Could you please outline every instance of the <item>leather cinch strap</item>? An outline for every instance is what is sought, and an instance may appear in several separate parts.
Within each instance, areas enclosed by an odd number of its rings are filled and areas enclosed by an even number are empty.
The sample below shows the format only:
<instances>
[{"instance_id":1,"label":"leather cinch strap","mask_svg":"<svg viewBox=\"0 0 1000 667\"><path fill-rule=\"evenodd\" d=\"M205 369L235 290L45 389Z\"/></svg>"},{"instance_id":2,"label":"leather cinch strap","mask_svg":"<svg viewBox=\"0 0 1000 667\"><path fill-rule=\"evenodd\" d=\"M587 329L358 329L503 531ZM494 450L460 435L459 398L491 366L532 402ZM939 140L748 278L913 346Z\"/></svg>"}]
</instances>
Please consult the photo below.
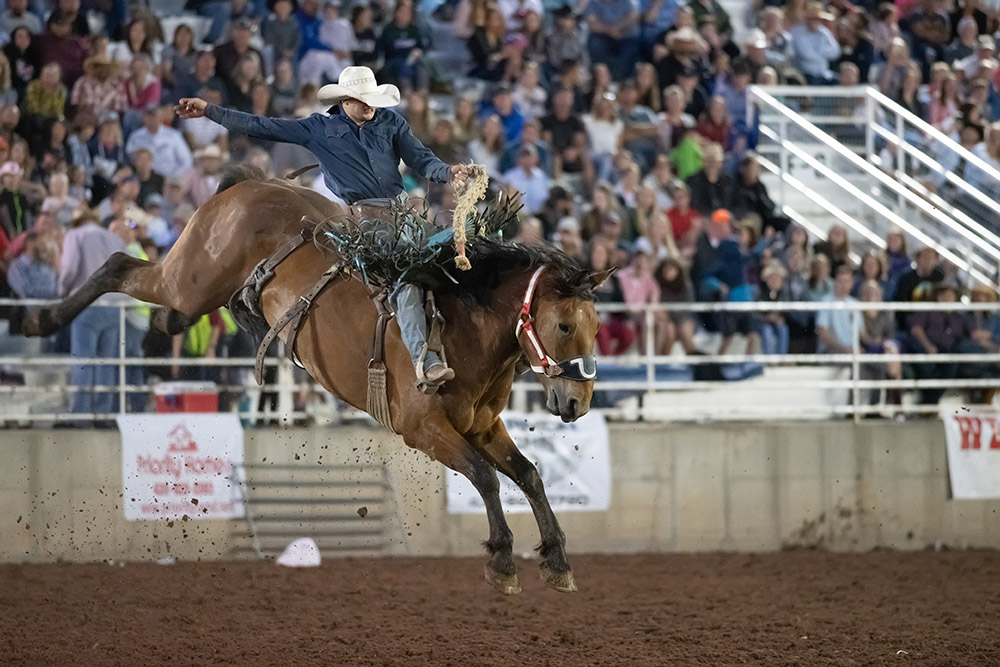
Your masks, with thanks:
<instances>
[{"instance_id":1,"label":"leather cinch strap","mask_svg":"<svg viewBox=\"0 0 1000 667\"><path fill-rule=\"evenodd\" d=\"M316 298L342 271L347 262L340 261L329 268L312 287L306 294L300 297L298 302L287 311L269 330L259 346L255 363L255 378L258 384L263 384L263 372L264 362L268 347L285 327L291 326L285 347L286 357L294 354L295 341L302 319L307 312Z\"/></svg>"}]
</instances>

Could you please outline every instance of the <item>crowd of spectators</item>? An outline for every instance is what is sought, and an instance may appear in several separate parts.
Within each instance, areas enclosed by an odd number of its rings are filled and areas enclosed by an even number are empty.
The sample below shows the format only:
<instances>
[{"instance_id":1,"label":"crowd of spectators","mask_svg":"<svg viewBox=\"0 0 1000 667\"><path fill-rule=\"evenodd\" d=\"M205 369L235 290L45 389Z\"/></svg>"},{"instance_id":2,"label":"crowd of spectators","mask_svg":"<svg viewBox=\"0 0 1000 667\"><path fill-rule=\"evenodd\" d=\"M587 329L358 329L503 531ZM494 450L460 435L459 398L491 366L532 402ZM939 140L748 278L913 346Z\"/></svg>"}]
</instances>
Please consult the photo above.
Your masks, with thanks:
<instances>
[{"instance_id":1,"label":"crowd of spectators","mask_svg":"<svg viewBox=\"0 0 1000 667\"><path fill-rule=\"evenodd\" d=\"M154 260L168 252L194 211L214 193L226 163L249 161L272 173L275 145L234 135L204 118L178 121L172 107L180 97L195 97L259 115L298 117L327 111L318 104L317 90L350 64L373 66L380 82L396 83L403 92L402 112L416 135L444 160L483 163L496 184L520 190L525 208L514 238L525 243L554 243L586 268L623 267L601 288L600 299L638 307L646 303L952 298L958 293L930 248L909 257L902 233L890 234L886 253L865 252L858 265L846 230L836 225L820 240L782 215L760 180L749 84L852 85L869 82L1000 169L1000 79L993 36L1000 17L994 0L924 0L891 4L763 0L745 17L730 17L717 0L597 0L547 9L540 0L447 0L428 14L408 0L342 3L338 0L188 0L184 15L164 17L123 1L81 7L80 0L8 0L0 19L0 228L5 295L48 299L70 293L115 249ZM659 353L698 353L696 330L718 331L723 353L740 334L751 352L844 351L859 334L866 351L998 349L1000 324L996 319L866 316L860 333L835 312L693 316L679 307L658 318L652 333L632 311L609 316L598 337L601 354L627 354L651 335ZM137 355L210 355L238 334L225 316L214 313L197 333L169 341L148 332L148 313L135 309L128 318L127 347ZM55 343L79 356L98 356L118 347L116 311L95 309ZM450 193L406 176L405 183L438 207L447 207ZM440 41L463 45L463 72L442 65ZM75 408L111 413L115 396L95 394ZM100 366L75 369L73 384L105 384ZM956 370L927 364L923 376ZM737 41L733 22L752 22ZM884 373L897 377L901 369L887 363ZM974 168L955 166L972 180Z\"/></svg>"}]
</instances>

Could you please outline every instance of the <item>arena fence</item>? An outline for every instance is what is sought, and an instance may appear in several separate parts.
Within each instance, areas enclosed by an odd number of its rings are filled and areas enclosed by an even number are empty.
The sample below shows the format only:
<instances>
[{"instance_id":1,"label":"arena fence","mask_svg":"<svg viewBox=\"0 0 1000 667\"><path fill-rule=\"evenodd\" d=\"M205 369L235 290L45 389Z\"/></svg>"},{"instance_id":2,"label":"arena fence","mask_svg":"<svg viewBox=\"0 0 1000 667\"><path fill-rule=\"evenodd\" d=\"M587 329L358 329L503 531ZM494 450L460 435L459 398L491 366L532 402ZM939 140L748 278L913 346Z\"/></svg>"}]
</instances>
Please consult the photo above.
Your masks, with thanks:
<instances>
[{"instance_id":1,"label":"arena fence","mask_svg":"<svg viewBox=\"0 0 1000 667\"><path fill-rule=\"evenodd\" d=\"M623 304L599 304L601 313L625 313L639 334L639 341L625 355L599 358L594 407L614 419L635 420L815 419L842 416L893 416L937 413L937 405L918 403L919 391L935 389L966 394L960 398L966 405L991 399L992 390L999 386L1000 352L918 354L910 352L866 354L856 335L850 352L837 354L747 354L743 336L735 338L733 353L693 355L657 354L656 341L660 323L668 314L689 313L697 320L714 314L813 313L824 310L849 312L854 331L860 330L864 311L914 312L959 310L989 314L1000 311L1000 304L812 302L752 303L653 304L634 309ZM17 349L30 340L8 335L1 341L7 351L0 360L7 377L23 373L24 383L10 382L0 387L0 422L7 427L109 419L135 409L135 402L148 411L153 387L147 383L128 384L129 368L192 366L241 370L236 380L218 386L218 390L234 397L229 409L239 412L247 424L304 421L325 423L369 418L363 413L338 402L284 358L268 357L267 366L277 369L273 381L259 387L252 381L252 357L202 359L144 358L127 356L125 342L126 312L134 304L119 304L119 354L112 358L82 358ZM118 399L116 413L75 413L68 410L75 392L114 392ZM537 380L529 372L515 383L510 405L518 410L542 409L545 397ZM113 366L117 371L113 385L75 386L67 382L73 365ZM697 342L704 349L715 349L721 336L699 327ZM258 410L258 398L270 393L274 405ZM903 374L894 378L887 371L890 364L901 364ZM0 300L0 307L44 303ZM899 405L888 400L889 390L903 394Z\"/></svg>"},{"instance_id":2,"label":"arena fence","mask_svg":"<svg viewBox=\"0 0 1000 667\"><path fill-rule=\"evenodd\" d=\"M824 234L806 220L819 213L850 228L856 236L880 248L888 228L900 227L913 242L934 247L947 259L984 281L996 282L1000 256L1000 172L940 131L869 86L843 87L752 86L750 91L749 122L758 122L760 163L765 170L778 178L774 198L787 214L820 237ZM795 211L795 205L813 207L810 211Z\"/></svg>"}]
</instances>

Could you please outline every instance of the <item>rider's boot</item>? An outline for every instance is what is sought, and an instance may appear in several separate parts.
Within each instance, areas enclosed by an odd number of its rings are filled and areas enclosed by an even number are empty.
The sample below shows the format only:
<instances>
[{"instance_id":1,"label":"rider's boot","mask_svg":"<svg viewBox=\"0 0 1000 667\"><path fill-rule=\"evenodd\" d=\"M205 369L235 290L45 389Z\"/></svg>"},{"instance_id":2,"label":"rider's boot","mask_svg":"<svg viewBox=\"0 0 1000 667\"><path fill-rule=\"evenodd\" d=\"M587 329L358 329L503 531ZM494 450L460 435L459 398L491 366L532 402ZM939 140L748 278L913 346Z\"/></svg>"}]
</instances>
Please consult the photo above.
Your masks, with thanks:
<instances>
[{"instance_id":1,"label":"rider's boot","mask_svg":"<svg viewBox=\"0 0 1000 667\"><path fill-rule=\"evenodd\" d=\"M441 384L455 377L455 373L441 359L435 352L425 350L427 337L427 326L424 308L424 294L422 289L412 284L400 283L390 295L390 302L396 313L396 317L404 344L409 352L415 368L418 386L427 393L434 393Z\"/></svg>"}]
</instances>

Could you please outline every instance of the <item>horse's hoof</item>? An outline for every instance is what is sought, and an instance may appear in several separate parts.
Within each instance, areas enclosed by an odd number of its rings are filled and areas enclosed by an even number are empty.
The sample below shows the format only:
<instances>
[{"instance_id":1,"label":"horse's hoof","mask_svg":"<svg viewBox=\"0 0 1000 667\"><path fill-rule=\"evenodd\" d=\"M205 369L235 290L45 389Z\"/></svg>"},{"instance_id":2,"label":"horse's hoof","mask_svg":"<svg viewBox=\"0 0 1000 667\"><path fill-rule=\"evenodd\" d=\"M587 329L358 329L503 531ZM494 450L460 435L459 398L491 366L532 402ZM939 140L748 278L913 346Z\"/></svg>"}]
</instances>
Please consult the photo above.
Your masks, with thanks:
<instances>
[{"instance_id":1,"label":"horse's hoof","mask_svg":"<svg viewBox=\"0 0 1000 667\"><path fill-rule=\"evenodd\" d=\"M487 566L485 570L485 577L487 582L503 595L516 595L521 593L522 589L517 574L503 574L493 571Z\"/></svg>"},{"instance_id":2,"label":"horse's hoof","mask_svg":"<svg viewBox=\"0 0 1000 667\"><path fill-rule=\"evenodd\" d=\"M541 579L550 587L560 592L567 593L578 591L572 571L568 570L564 572L556 572L543 565L540 569Z\"/></svg>"}]
</instances>

